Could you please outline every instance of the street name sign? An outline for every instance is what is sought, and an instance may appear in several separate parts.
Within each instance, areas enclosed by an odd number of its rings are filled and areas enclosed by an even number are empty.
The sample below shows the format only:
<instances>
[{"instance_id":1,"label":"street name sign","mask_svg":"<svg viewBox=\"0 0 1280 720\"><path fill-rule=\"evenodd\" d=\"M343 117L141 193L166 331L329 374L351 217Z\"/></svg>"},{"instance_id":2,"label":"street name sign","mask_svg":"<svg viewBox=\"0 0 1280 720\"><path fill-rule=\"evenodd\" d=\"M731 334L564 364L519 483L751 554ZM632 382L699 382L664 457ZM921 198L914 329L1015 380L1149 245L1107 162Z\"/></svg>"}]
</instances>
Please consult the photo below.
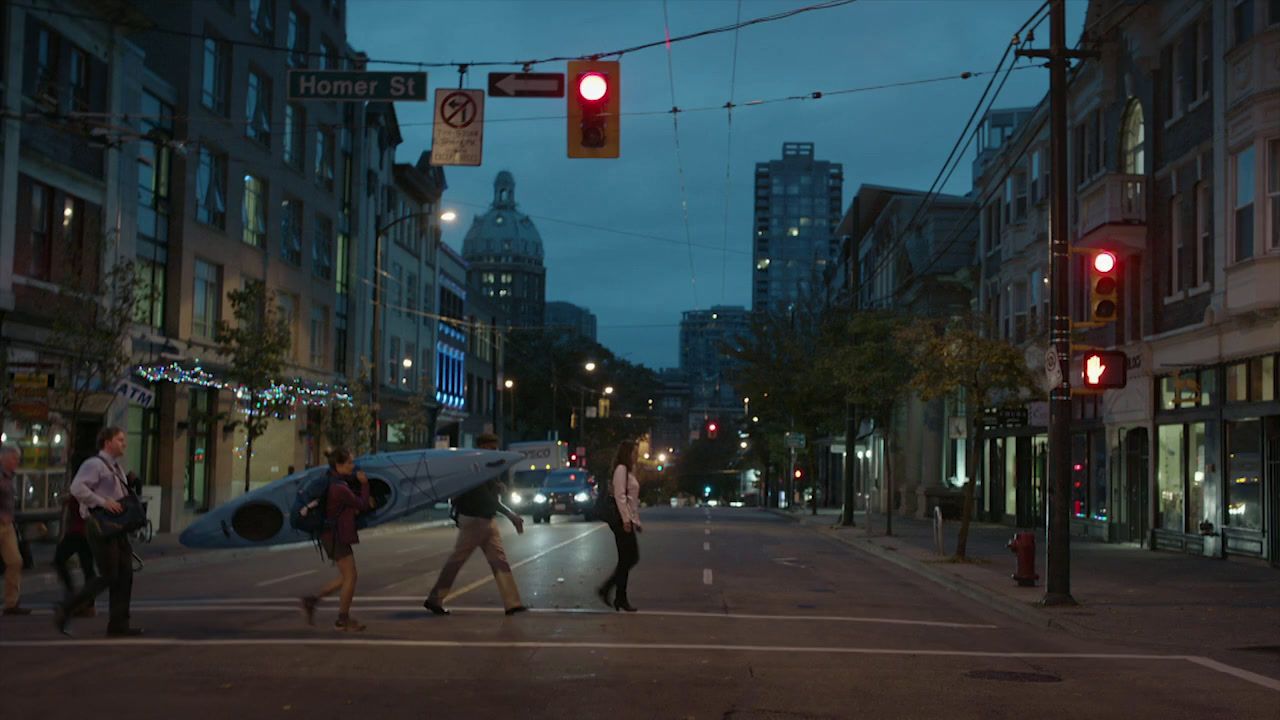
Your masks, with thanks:
<instances>
[{"instance_id":1,"label":"street name sign","mask_svg":"<svg viewBox=\"0 0 1280 720\"><path fill-rule=\"evenodd\" d=\"M488 77L488 96L493 97L514 97L559 98L564 96L565 88L565 77L563 73L490 73Z\"/></svg>"},{"instance_id":2,"label":"street name sign","mask_svg":"<svg viewBox=\"0 0 1280 720\"><path fill-rule=\"evenodd\" d=\"M806 446L806 437L803 433L795 432L789 432L784 434L784 442L786 447L790 449L804 449Z\"/></svg>"},{"instance_id":3,"label":"street name sign","mask_svg":"<svg viewBox=\"0 0 1280 720\"><path fill-rule=\"evenodd\" d=\"M300 69L288 71L288 100L340 101L427 101L427 72L378 72Z\"/></svg>"},{"instance_id":4,"label":"street name sign","mask_svg":"<svg viewBox=\"0 0 1280 720\"><path fill-rule=\"evenodd\" d=\"M484 91L471 89L436 89L431 164L437 166L447 165L470 166L481 166L483 139Z\"/></svg>"}]
</instances>

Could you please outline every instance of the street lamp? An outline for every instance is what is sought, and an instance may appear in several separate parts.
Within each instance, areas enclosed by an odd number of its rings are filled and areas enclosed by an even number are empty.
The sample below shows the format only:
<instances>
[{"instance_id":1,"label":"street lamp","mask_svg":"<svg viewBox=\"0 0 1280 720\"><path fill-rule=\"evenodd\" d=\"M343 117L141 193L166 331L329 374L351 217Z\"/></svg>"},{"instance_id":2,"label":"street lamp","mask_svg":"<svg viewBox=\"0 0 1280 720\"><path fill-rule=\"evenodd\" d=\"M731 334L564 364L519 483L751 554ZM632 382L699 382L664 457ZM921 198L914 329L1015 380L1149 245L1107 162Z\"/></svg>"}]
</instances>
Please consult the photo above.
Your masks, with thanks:
<instances>
[{"instance_id":1,"label":"street lamp","mask_svg":"<svg viewBox=\"0 0 1280 720\"><path fill-rule=\"evenodd\" d=\"M605 395L612 395L614 391L614 390L613 386L606 386L603 391Z\"/></svg>"},{"instance_id":2,"label":"street lamp","mask_svg":"<svg viewBox=\"0 0 1280 720\"><path fill-rule=\"evenodd\" d=\"M437 219L450 223L458 217L452 210L437 214L433 211L410 212L381 225L381 215L377 219L379 225L375 231L373 300L371 311L371 364L370 403L373 410L373 435L371 441L371 450L377 453L381 427L378 397L381 383L381 323L383 296L383 256L384 238L387 232L399 224L420 218ZM406 357L404 367L411 368L411 360Z\"/></svg>"},{"instance_id":3,"label":"street lamp","mask_svg":"<svg viewBox=\"0 0 1280 720\"><path fill-rule=\"evenodd\" d=\"M589 361L584 364L584 369L588 372L594 372L597 366L593 361Z\"/></svg>"}]
</instances>

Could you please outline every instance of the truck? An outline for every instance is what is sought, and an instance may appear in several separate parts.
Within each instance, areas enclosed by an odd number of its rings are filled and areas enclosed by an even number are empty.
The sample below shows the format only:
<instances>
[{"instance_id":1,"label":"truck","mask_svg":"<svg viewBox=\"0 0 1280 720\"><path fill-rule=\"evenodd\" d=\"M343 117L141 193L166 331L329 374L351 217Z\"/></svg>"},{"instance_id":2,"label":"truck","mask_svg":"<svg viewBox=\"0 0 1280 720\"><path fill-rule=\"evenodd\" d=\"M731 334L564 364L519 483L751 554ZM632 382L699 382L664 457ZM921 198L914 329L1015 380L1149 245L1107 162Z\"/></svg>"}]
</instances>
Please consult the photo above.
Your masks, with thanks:
<instances>
[{"instance_id":1,"label":"truck","mask_svg":"<svg viewBox=\"0 0 1280 720\"><path fill-rule=\"evenodd\" d=\"M568 444L562 441L547 440L543 441L518 442L509 444L506 450L520 453L525 458L509 470L506 480L507 495L504 499L507 505L516 512L528 514L535 510L533 498L541 487L546 476L552 470L564 468L568 465Z\"/></svg>"}]
</instances>

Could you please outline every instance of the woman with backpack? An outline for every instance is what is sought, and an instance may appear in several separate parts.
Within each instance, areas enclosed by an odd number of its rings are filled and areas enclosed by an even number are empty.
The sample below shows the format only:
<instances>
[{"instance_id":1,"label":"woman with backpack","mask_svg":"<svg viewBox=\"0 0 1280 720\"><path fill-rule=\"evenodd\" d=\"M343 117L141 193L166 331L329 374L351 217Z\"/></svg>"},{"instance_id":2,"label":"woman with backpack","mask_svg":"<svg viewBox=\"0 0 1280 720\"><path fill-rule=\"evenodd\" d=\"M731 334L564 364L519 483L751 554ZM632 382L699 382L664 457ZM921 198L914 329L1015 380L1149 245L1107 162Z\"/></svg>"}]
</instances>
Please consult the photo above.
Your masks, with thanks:
<instances>
[{"instance_id":1,"label":"woman with backpack","mask_svg":"<svg viewBox=\"0 0 1280 720\"><path fill-rule=\"evenodd\" d=\"M633 471L637 461L638 447L634 441L627 440L619 444L613 463L613 472L607 494L602 518L608 523L614 535L618 558L615 570L596 591L602 601L616 610L634 612L638 609L630 605L628 597L628 586L629 572L639 561L637 536L642 530L639 514L639 483Z\"/></svg>"},{"instance_id":2,"label":"woman with backpack","mask_svg":"<svg viewBox=\"0 0 1280 720\"><path fill-rule=\"evenodd\" d=\"M339 576L321 589L316 595L306 596L301 599L305 619L309 625L314 624L314 614L320 599L341 589L338 617L334 627L341 631L362 631L366 627L349 615L357 580L357 570L352 546L359 543L356 525L356 515L371 508L371 497L368 479L364 472L355 472L353 454L345 448L336 448L329 453L328 487L325 493L325 508L326 526L320 537L322 547L326 556L338 566ZM357 482L360 488L358 496L351 488Z\"/></svg>"}]
</instances>

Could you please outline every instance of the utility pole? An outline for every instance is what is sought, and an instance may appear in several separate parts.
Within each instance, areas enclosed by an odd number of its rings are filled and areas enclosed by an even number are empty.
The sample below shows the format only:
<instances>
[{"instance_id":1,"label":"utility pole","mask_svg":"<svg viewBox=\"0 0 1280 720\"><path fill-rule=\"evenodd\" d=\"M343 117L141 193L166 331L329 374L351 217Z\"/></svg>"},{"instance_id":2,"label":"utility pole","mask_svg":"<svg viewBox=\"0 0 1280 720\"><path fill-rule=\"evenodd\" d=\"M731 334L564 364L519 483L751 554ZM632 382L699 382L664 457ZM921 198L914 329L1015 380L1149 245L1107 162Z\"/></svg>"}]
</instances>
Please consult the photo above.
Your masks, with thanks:
<instances>
[{"instance_id":1,"label":"utility pole","mask_svg":"<svg viewBox=\"0 0 1280 720\"><path fill-rule=\"evenodd\" d=\"M1049 393L1048 461L1049 509L1047 521L1047 543L1046 592L1042 601L1046 605L1075 605L1070 588L1070 446L1071 390L1069 375L1071 344L1071 324L1068 287L1070 245L1068 238L1067 68L1069 60L1096 57L1096 53L1068 50L1065 41L1065 0L1050 0L1050 46L1048 50L1017 50L1016 54L1023 57L1046 58L1050 74L1050 111L1051 133L1050 156L1051 185L1050 258L1050 353L1054 354L1059 368L1058 381Z\"/></svg>"}]
</instances>

